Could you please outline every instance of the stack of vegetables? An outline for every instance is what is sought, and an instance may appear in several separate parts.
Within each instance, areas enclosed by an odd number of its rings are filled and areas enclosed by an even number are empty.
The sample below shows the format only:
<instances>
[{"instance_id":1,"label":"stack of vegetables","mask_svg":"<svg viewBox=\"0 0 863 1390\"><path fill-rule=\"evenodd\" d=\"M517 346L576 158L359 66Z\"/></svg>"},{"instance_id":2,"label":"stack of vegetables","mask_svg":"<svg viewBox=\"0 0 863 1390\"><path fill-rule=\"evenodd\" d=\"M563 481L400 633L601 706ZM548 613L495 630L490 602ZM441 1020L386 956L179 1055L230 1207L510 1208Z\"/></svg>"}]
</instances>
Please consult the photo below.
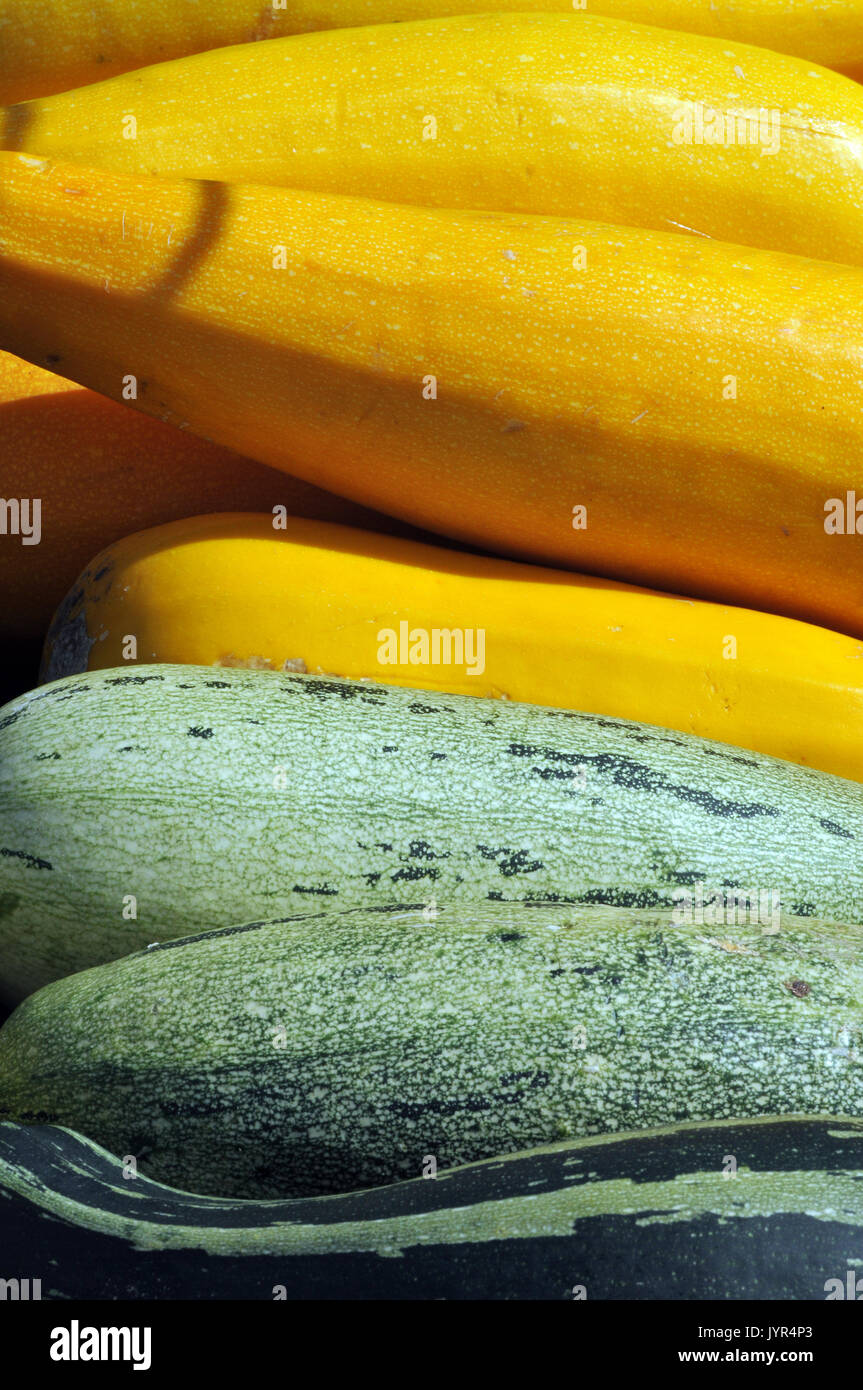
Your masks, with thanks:
<instances>
[{"instance_id":1,"label":"stack of vegetables","mask_svg":"<svg viewBox=\"0 0 863 1390\"><path fill-rule=\"evenodd\" d=\"M863 1217L863 591L857 492L863 469L863 0L747 0L736 6L598 0L587 14L565 0L386 0L152 5L0 0L0 579L5 643L44 637L41 683L0 710L0 998L12 1012L0 1032L0 1177L9 1251L52 1262L52 1292L69 1297L191 1296L264 1297L822 1298L857 1265Z\"/></svg>"}]
</instances>

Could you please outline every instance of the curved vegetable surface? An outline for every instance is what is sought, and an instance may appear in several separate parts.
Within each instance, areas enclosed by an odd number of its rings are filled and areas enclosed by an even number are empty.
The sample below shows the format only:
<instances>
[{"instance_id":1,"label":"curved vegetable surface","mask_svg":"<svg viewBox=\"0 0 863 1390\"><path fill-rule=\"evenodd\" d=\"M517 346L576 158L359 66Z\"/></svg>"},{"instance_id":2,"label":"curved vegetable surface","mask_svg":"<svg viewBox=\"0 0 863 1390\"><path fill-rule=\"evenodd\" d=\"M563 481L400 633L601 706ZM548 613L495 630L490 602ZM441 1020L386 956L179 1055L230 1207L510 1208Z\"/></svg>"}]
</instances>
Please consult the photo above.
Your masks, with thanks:
<instances>
[{"instance_id":1,"label":"curved vegetable surface","mask_svg":"<svg viewBox=\"0 0 863 1390\"><path fill-rule=\"evenodd\" d=\"M0 1031L0 1119L67 1125L137 1162L150 1177L187 1189L246 1198L319 1195L420 1176L430 1161L443 1169L564 1138L694 1120L837 1111L863 1115L863 929L802 920L675 924L668 912L488 903L445 906L434 913L408 907L250 924L169 942L51 984L22 1003Z\"/></svg>"},{"instance_id":2,"label":"curved vegetable surface","mask_svg":"<svg viewBox=\"0 0 863 1390\"><path fill-rule=\"evenodd\" d=\"M863 1123L858 1119L820 1117L718 1122L568 1142L370 1191L313 1200L242 1202L178 1192L146 1179L123 1177L121 1160L66 1129L0 1124L0 1207L7 1269L33 1270L45 1299L567 1299L822 1299L857 1277L863 1213Z\"/></svg>"},{"instance_id":3,"label":"curved vegetable surface","mask_svg":"<svg viewBox=\"0 0 863 1390\"><path fill-rule=\"evenodd\" d=\"M0 102L15 102L92 83L121 72L208 49L316 30L498 11L573 13L573 0L291 0L280 9L262 9L260 0L209 0L203 7L195 0L148 0L145 8L112 1L97 7L89 0L0 0ZM732 8L695 0L590 0L590 13L736 40L786 52L857 75L863 70L863 5L860 0L832 0L828 7L809 0L738 0Z\"/></svg>"},{"instance_id":4,"label":"curved vegetable surface","mask_svg":"<svg viewBox=\"0 0 863 1390\"><path fill-rule=\"evenodd\" d=\"M863 269L735 247L687 236L558 219L443 211L280 189L142 178L0 153L0 343L33 361L58 357L64 374L118 399L130 374L140 388L133 404L369 506L487 549L661 589L775 611L862 636L863 552L857 544L857 459L863 456L863 401L859 387L863 336Z\"/></svg>"},{"instance_id":5,"label":"curved vegetable surface","mask_svg":"<svg viewBox=\"0 0 863 1390\"><path fill-rule=\"evenodd\" d=\"M0 113L2 148L121 172L268 184L432 206L557 215L678 232L842 262L863 263L863 87L834 72L764 49L590 15L462 15L434 22L349 29L223 49L156 66Z\"/></svg>"},{"instance_id":6,"label":"curved vegetable surface","mask_svg":"<svg viewBox=\"0 0 863 1390\"><path fill-rule=\"evenodd\" d=\"M259 511L281 506L296 515L372 528L405 529L398 523L179 429L151 418L8 354L0 351L0 474L5 499L39 499L39 545L19 541L12 531L0 538L0 637L43 639L57 606L81 570L97 551L133 531L213 510ZM33 516L26 513L24 535Z\"/></svg>"},{"instance_id":7,"label":"curved vegetable surface","mask_svg":"<svg viewBox=\"0 0 863 1390\"><path fill-rule=\"evenodd\" d=\"M602 716L319 677L212 668L154 666L69 677L10 703L0 713L0 978L4 996L13 1000L55 978L182 934L286 912L398 904L410 893L415 901L553 900L660 908L673 906L675 893L703 882L706 896L727 886L770 895L792 913L863 923L863 795L859 784L716 743Z\"/></svg>"},{"instance_id":8,"label":"curved vegetable surface","mask_svg":"<svg viewBox=\"0 0 863 1390\"><path fill-rule=\"evenodd\" d=\"M134 635L137 658L146 662L288 668L456 693L492 696L625 717L714 738L863 782L863 646L854 639L773 615L697 602L601 580L476 556L327 523L291 518L275 530L272 516L240 514L192 518L125 538L94 557L60 607L46 641L42 675L45 680L125 664Z\"/></svg>"}]
</instances>

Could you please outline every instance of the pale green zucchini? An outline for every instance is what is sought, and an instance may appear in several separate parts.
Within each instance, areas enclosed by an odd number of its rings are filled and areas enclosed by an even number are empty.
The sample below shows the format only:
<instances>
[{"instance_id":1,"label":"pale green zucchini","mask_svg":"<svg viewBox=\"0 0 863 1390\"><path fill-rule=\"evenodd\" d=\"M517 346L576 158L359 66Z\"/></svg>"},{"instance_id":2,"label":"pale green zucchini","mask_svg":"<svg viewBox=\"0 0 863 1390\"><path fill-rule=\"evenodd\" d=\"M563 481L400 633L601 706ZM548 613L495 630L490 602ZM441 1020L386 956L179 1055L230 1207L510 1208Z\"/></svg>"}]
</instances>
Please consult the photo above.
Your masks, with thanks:
<instances>
[{"instance_id":1,"label":"pale green zucchini","mask_svg":"<svg viewBox=\"0 0 863 1390\"><path fill-rule=\"evenodd\" d=\"M33 1297L36 1279L42 1299L589 1299L836 1299L856 1296L863 1231L863 1122L845 1117L784 1118L693 1125L567 1142L372 1190L318 1199L248 1202L180 1192L129 1174L118 1157L67 1129L0 1123L0 1201L5 1269L29 1273L29 1284L6 1296Z\"/></svg>"},{"instance_id":2,"label":"pale green zucchini","mask_svg":"<svg viewBox=\"0 0 863 1390\"><path fill-rule=\"evenodd\" d=\"M686 735L596 715L301 675L160 665L67 678L22 697L0 710L0 991L11 1001L57 977L190 932L324 906L335 909L409 901L552 900L646 907L671 905L675 891L705 883L707 892L728 885L778 898L789 913L863 923L863 788L856 783Z\"/></svg>"},{"instance_id":3,"label":"pale green zucchini","mask_svg":"<svg viewBox=\"0 0 863 1390\"><path fill-rule=\"evenodd\" d=\"M0 1031L0 1119L70 1126L124 1157L133 1155L150 1177L185 1189L243 1197L315 1195L421 1176L429 1161L444 1168L573 1136L698 1120L790 1113L863 1113L863 930L791 918L777 931L756 926L673 926L668 915L622 909L488 903L447 907L433 921L411 908L344 913L231 928L162 945L51 984L22 1003Z\"/></svg>"}]
</instances>

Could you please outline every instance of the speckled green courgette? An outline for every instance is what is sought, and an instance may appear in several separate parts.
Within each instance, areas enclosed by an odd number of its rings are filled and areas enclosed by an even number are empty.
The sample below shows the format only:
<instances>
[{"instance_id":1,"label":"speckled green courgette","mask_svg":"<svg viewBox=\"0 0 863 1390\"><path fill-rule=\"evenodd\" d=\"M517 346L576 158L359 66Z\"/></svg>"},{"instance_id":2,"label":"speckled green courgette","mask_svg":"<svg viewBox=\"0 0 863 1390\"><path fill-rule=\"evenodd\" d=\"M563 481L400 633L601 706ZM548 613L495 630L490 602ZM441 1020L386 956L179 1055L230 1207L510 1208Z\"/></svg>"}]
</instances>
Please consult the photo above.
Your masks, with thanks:
<instances>
[{"instance_id":1,"label":"speckled green courgette","mask_svg":"<svg viewBox=\"0 0 863 1390\"><path fill-rule=\"evenodd\" d=\"M665 916L623 909L517 904L454 905L429 922L420 909L365 910L244 926L168 943L51 984L22 1003L0 1031L0 1119L66 1125L139 1162L148 1176L186 1189L242 1197L309 1196L418 1176L432 1159L440 1169L568 1137L696 1120L817 1112L863 1114L863 930L791 918L777 932L757 926L673 926Z\"/></svg>"},{"instance_id":2,"label":"speckled green courgette","mask_svg":"<svg viewBox=\"0 0 863 1390\"><path fill-rule=\"evenodd\" d=\"M39 1281L42 1299L664 1299L822 1299L855 1296L863 1238L863 1123L856 1119L817 1117L692 1125L564 1143L369 1191L308 1200L254 1203L191 1195L124 1174L118 1158L68 1130L0 1124L0 1214L5 1272Z\"/></svg>"},{"instance_id":3,"label":"speckled green courgette","mask_svg":"<svg viewBox=\"0 0 863 1390\"><path fill-rule=\"evenodd\" d=\"M0 991L11 1001L59 976L189 932L326 905L333 909L405 901L550 900L663 908L675 891L704 881L707 892L728 884L778 895L790 913L863 923L863 789L859 784L689 736L600 716L301 675L157 666L68 678L14 701L0 711Z\"/></svg>"}]
</instances>

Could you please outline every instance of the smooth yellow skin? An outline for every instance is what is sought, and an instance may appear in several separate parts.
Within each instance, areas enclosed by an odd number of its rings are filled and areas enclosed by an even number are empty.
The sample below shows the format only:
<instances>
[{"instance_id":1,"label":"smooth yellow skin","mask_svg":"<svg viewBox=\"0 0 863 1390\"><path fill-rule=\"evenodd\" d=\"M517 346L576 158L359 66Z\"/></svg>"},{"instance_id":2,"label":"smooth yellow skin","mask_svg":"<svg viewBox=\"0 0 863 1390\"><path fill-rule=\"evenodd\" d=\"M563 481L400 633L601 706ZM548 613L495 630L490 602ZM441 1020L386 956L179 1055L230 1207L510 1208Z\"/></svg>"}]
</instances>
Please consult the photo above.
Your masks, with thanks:
<instances>
[{"instance_id":1,"label":"smooth yellow skin","mask_svg":"<svg viewBox=\"0 0 863 1390\"><path fill-rule=\"evenodd\" d=\"M805 61L738 44L586 15L491 15L308 35L196 55L2 113L2 147L119 171L271 184L426 205L561 215L675 231L857 264L863 263L863 86ZM743 132L739 143L677 144L684 111L699 103L705 112L766 112L763 131Z\"/></svg>"},{"instance_id":2,"label":"smooth yellow skin","mask_svg":"<svg viewBox=\"0 0 863 1390\"><path fill-rule=\"evenodd\" d=\"M59 601L93 553L134 530L143 529L210 510L288 508L293 514L388 530L405 526L295 479L142 414L5 353L0 353L0 491L4 498L37 498L41 501L42 533L38 546L23 545L10 536L0 536L0 638L41 640Z\"/></svg>"},{"instance_id":3,"label":"smooth yellow skin","mask_svg":"<svg viewBox=\"0 0 863 1390\"><path fill-rule=\"evenodd\" d=\"M863 548L857 534L827 534L825 504L859 485L863 440L863 270L714 243L697 238L560 219L448 212L277 189L137 178L0 153L0 346L65 374L117 400L137 380L135 406L369 506L492 551L679 593L777 611L863 637Z\"/></svg>"},{"instance_id":4,"label":"smooth yellow skin","mask_svg":"<svg viewBox=\"0 0 863 1390\"><path fill-rule=\"evenodd\" d=\"M286 530L274 530L270 515L233 514L180 521L134 535L96 556L74 587L83 596L59 620L54 635L82 616L91 642L89 670L126 666L129 634L137 639L137 661L201 665L305 666L307 671L601 713L693 733L863 781L863 644L815 626L752 611L689 600L577 575L479 557L327 523L289 518ZM458 629L484 632L483 662L468 664L381 663L388 630L398 634L404 621L410 634Z\"/></svg>"},{"instance_id":5,"label":"smooth yellow skin","mask_svg":"<svg viewBox=\"0 0 863 1390\"><path fill-rule=\"evenodd\" d=\"M288 0L281 10L262 0L103 0L0 0L0 103L16 102L96 82L131 69L214 48L315 30L500 11L574 13L574 0ZM782 51L858 76L863 70L863 0L585 0L585 12L740 41Z\"/></svg>"}]
</instances>

